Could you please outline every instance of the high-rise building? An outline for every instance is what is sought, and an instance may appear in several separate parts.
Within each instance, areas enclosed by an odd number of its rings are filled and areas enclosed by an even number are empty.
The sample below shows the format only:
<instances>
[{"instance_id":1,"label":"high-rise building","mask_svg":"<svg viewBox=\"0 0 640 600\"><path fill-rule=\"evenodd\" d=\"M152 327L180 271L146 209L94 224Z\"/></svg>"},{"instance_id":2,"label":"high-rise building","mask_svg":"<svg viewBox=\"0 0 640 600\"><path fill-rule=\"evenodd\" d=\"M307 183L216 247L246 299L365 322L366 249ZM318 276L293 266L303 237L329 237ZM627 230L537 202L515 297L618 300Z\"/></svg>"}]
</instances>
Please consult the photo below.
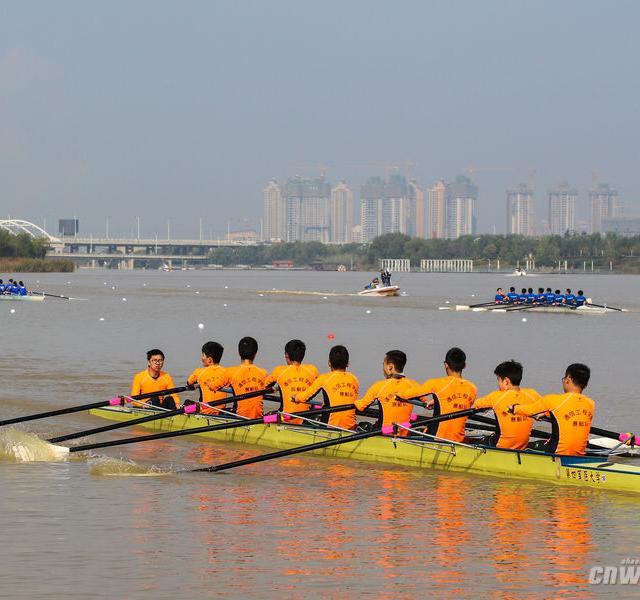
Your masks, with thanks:
<instances>
[{"instance_id":1,"label":"high-rise building","mask_svg":"<svg viewBox=\"0 0 640 600\"><path fill-rule=\"evenodd\" d=\"M446 231L446 186L443 180L440 180L432 187L428 189L428 237L432 239L444 239Z\"/></svg>"},{"instance_id":2,"label":"high-rise building","mask_svg":"<svg viewBox=\"0 0 640 600\"><path fill-rule=\"evenodd\" d=\"M549 191L549 227L552 235L563 235L567 232L572 232L576 230L576 225L575 210L577 195L577 190L571 188L567 182L563 182L556 188Z\"/></svg>"},{"instance_id":3,"label":"high-rise building","mask_svg":"<svg viewBox=\"0 0 640 600\"><path fill-rule=\"evenodd\" d=\"M325 243L329 241L330 233L330 187L323 177L313 180L300 177L296 177L288 180L281 190L284 202L284 238L286 242L303 241L319 241Z\"/></svg>"},{"instance_id":4,"label":"high-rise building","mask_svg":"<svg viewBox=\"0 0 640 600\"><path fill-rule=\"evenodd\" d=\"M385 191L384 181L379 177L371 177L361 186L360 197L360 207L361 241L366 244L383 233L383 220L382 216Z\"/></svg>"},{"instance_id":5,"label":"high-rise building","mask_svg":"<svg viewBox=\"0 0 640 600\"><path fill-rule=\"evenodd\" d=\"M416 237L425 238L425 211L424 192L417 184L416 180L411 180L408 185L410 199L413 204L415 212L413 233Z\"/></svg>"},{"instance_id":6,"label":"high-rise building","mask_svg":"<svg viewBox=\"0 0 640 600\"><path fill-rule=\"evenodd\" d=\"M617 190L610 188L609 184L603 183L591 189L589 193L590 203L590 212L591 216L590 229L592 233L603 232L602 219L615 219L621 215L621 207L618 200L618 194Z\"/></svg>"},{"instance_id":7,"label":"high-rise building","mask_svg":"<svg viewBox=\"0 0 640 600\"><path fill-rule=\"evenodd\" d=\"M478 188L472 183L470 179L464 176L459 176L454 183L447 184L446 189L446 239L456 239L461 236L474 234L476 228L475 209L478 193Z\"/></svg>"},{"instance_id":8,"label":"high-rise building","mask_svg":"<svg viewBox=\"0 0 640 600\"><path fill-rule=\"evenodd\" d=\"M384 186L383 210L382 219L382 233L403 233L408 235L412 235L413 225L415 218L414 204L409 197L408 189L405 177L399 174L395 174L390 176Z\"/></svg>"},{"instance_id":9,"label":"high-rise building","mask_svg":"<svg viewBox=\"0 0 640 600\"><path fill-rule=\"evenodd\" d=\"M506 208L507 212L506 221L506 233L516 235L530 236L534 235L533 191L525 184L521 184L516 188L507 191L507 197Z\"/></svg>"},{"instance_id":10,"label":"high-rise building","mask_svg":"<svg viewBox=\"0 0 640 600\"><path fill-rule=\"evenodd\" d=\"M278 241L284 239L284 204L281 189L276 180L272 179L265 187L263 191L263 231L262 236L265 241Z\"/></svg>"},{"instance_id":11,"label":"high-rise building","mask_svg":"<svg viewBox=\"0 0 640 600\"><path fill-rule=\"evenodd\" d=\"M330 241L337 243L348 243L352 242L353 214L354 208L353 204L354 198L353 192L343 180L331 189L330 223L331 227L330 234Z\"/></svg>"}]
</instances>

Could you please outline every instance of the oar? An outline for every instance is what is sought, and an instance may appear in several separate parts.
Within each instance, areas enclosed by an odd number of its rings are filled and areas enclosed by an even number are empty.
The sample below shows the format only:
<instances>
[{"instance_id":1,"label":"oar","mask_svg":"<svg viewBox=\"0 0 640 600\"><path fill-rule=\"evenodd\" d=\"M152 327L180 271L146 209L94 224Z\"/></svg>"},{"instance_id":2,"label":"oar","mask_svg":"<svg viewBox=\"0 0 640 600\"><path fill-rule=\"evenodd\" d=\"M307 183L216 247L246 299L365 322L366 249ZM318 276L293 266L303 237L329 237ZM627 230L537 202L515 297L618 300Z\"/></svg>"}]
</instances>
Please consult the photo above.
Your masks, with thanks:
<instances>
[{"instance_id":1,"label":"oar","mask_svg":"<svg viewBox=\"0 0 640 600\"><path fill-rule=\"evenodd\" d=\"M281 415L277 412L276 414L266 415L260 418L252 419L241 419L235 420L229 423L222 423L213 425L147 435L79 446L69 448L69 452L75 452L99 448L102 448L167 438L177 437L185 435L194 435L207 432L225 430L234 428L266 423L277 423ZM305 411L298 413L294 413L295 417L308 417L347 410L354 410L354 404L346 405L316 410ZM262 395L263 391L259 391L242 395L243 398L251 397ZM238 399L242 399L239 395Z\"/></svg>"},{"instance_id":2,"label":"oar","mask_svg":"<svg viewBox=\"0 0 640 600\"><path fill-rule=\"evenodd\" d=\"M458 311L462 311L471 310L475 308L487 307L492 305L496 303L494 302L483 302L485 303L481 303L472 305L455 305L455 310Z\"/></svg>"},{"instance_id":3,"label":"oar","mask_svg":"<svg viewBox=\"0 0 640 600\"><path fill-rule=\"evenodd\" d=\"M624 308L620 308L607 305L596 304L589 301L588 305L607 309L610 310L622 312L629 312L629 310Z\"/></svg>"},{"instance_id":4,"label":"oar","mask_svg":"<svg viewBox=\"0 0 640 600\"><path fill-rule=\"evenodd\" d=\"M630 433L621 433L608 430L593 426L590 429L590 433L596 435L616 440L623 443L633 446L638 445L640 446L640 436ZM549 417L541 417L541 420L548 422L552 422Z\"/></svg>"},{"instance_id":5,"label":"oar","mask_svg":"<svg viewBox=\"0 0 640 600\"><path fill-rule=\"evenodd\" d=\"M40 294L47 297L53 297L61 299L72 300L88 300L84 298L78 298L70 297L63 295L59 295L42 292L38 293L37 291L35 294Z\"/></svg>"},{"instance_id":6,"label":"oar","mask_svg":"<svg viewBox=\"0 0 640 600\"><path fill-rule=\"evenodd\" d=\"M33 414L25 416L8 419L0 421L0 426L13 424L55 416L73 413L108 406L117 406L133 400L140 400L169 395L182 392L189 389L194 389L190 386L184 386L161 391L142 394L131 397L125 396L121 396L98 402Z\"/></svg>"},{"instance_id":7,"label":"oar","mask_svg":"<svg viewBox=\"0 0 640 600\"><path fill-rule=\"evenodd\" d=\"M368 432L358 433L298 447L264 454L257 456L203 468L194 469L188 472L216 472L226 470L233 468L306 452L330 447L361 440L384 434L394 433L397 425L390 426L390 430L386 427ZM426 425L433 423L467 416L486 409L469 409L435 417L419 419L412 424L413 428Z\"/></svg>"},{"instance_id":8,"label":"oar","mask_svg":"<svg viewBox=\"0 0 640 600\"><path fill-rule=\"evenodd\" d=\"M184 414L197 413L197 404L191 404L172 411L162 412L122 422L107 425L74 433L64 435L49 439L48 442L53 443L75 439L103 432L131 426ZM268 387L267 389L242 395L232 396L219 400L206 403L206 406L211 407L228 404L227 403L261 395L273 389Z\"/></svg>"}]
</instances>

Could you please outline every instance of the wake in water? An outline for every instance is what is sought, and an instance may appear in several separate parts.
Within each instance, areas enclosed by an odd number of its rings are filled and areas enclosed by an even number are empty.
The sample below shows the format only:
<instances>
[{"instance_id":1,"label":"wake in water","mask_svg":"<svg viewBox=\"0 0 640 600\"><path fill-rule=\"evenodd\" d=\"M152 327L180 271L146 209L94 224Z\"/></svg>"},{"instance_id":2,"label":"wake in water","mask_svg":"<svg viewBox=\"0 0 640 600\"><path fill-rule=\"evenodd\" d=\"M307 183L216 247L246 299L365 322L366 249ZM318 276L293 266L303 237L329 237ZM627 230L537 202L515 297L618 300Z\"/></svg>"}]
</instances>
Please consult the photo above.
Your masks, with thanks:
<instances>
[{"instance_id":1,"label":"wake in water","mask_svg":"<svg viewBox=\"0 0 640 600\"><path fill-rule=\"evenodd\" d=\"M69 450L65 447L54 445L40 438L36 435L16 428L9 427L0 430L0 461L17 462L52 461L67 460L69 456Z\"/></svg>"},{"instance_id":2,"label":"wake in water","mask_svg":"<svg viewBox=\"0 0 640 600\"><path fill-rule=\"evenodd\" d=\"M144 467L130 460L112 458L110 457L96 457L92 462L90 472L93 475L103 477L113 477L117 476L122 477L132 476L145 477L163 476L173 474L168 470L164 470L156 466Z\"/></svg>"}]
</instances>

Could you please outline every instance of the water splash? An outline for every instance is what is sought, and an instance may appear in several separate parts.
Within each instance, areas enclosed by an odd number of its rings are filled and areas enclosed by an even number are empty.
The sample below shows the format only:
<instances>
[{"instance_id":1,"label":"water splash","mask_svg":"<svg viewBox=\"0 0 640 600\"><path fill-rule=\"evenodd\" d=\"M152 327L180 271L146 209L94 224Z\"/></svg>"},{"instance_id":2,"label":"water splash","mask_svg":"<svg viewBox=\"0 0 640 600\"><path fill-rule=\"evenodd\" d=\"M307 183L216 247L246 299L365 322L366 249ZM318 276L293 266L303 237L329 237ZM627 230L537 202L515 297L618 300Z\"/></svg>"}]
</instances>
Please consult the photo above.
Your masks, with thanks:
<instances>
[{"instance_id":1,"label":"water splash","mask_svg":"<svg viewBox=\"0 0 640 600\"><path fill-rule=\"evenodd\" d=\"M0 461L15 462L52 461L66 460L69 456L69 452L66 447L54 445L40 438L37 435L15 428L10 427L5 429L0 430Z\"/></svg>"},{"instance_id":2,"label":"water splash","mask_svg":"<svg viewBox=\"0 0 640 600\"><path fill-rule=\"evenodd\" d=\"M149 477L170 475L172 471L164 470L154 465L150 467L146 467L138 464L131 460L119 459L108 457L98 457L92 461L90 472L92 475L101 477L128 476Z\"/></svg>"}]
</instances>

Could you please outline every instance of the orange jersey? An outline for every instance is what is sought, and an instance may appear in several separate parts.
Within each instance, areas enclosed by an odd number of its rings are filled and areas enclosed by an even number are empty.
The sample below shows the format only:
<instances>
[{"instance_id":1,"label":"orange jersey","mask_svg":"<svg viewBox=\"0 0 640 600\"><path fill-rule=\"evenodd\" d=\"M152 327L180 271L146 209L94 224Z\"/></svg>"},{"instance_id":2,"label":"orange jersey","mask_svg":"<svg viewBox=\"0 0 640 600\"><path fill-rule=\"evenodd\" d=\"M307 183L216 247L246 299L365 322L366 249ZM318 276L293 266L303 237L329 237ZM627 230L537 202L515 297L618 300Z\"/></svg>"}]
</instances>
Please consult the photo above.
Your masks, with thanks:
<instances>
[{"instance_id":1,"label":"orange jersey","mask_svg":"<svg viewBox=\"0 0 640 600\"><path fill-rule=\"evenodd\" d=\"M477 392L476 386L469 381L460 377L449 376L427 380L424 384L408 390L403 396L407 398L422 396L433 393L436 397L434 408L434 417L464 410L470 409L476 398ZM431 426L427 432L440 438L459 442L463 442L465 438L465 429L467 417L458 418L437 423L437 429Z\"/></svg>"},{"instance_id":2,"label":"orange jersey","mask_svg":"<svg viewBox=\"0 0 640 600\"><path fill-rule=\"evenodd\" d=\"M191 385L198 383L200 391L200 402L205 403L221 400L228 396L225 392L219 391L221 387L228 384L227 382L226 369L220 365L209 365L211 366L195 369L186 382ZM219 414L220 410L215 407L211 407L200 405L201 414L209 414L214 415Z\"/></svg>"},{"instance_id":3,"label":"orange jersey","mask_svg":"<svg viewBox=\"0 0 640 600\"><path fill-rule=\"evenodd\" d=\"M131 396L162 391L174 388L175 386L172 377L167 373L161 370L158 377L155 379L149 375L147 368L134 376L131 389ZM177 407L179 405L179 396L175 394L172 396ZM133 405L139 407L143 407L143 402L147 402L147 400L138 402L134 402ZM159 397L162 405L164 402L164 397Z\"/></svg>"},{"instance_id":4,"label":"orange jersey","mask_svg":"<svg viewBox=\"0 0 640 600\"><path fill-rule=\"evenodd\" d=\"M512 389L504 391L494 391L484 397L477 399L473 405L474 408L493 408L497 422L496 432L497 436L496 447L522 450L526 448L529 441L533 422L532 418L522 415L513 415L508 412L509 405L518 404L528 404L542 399L539 393L532 389Z\"/></svg>"},{"instance_id":5,"label":"orange jersey","mask_svg":"<svg viewBox=\"0 0 640 600\"><path fill-rule=\"evenodd\" d=\"M293 402L292 397L296 395L296 399L309 388L318 376L318 370L314 365L308 364L303 364L299 365L283 365L275 367L273 371L266 381L266 385L278 383L282 400L282 410L286 413L302 412L311 408L308 404L299 404ZM299 424L303 421L299 419L293 419L287 422L294 424Z\"/></svg>"},{"instance_id":6,"label":"orange jersey","mask_svg":"<svg viewBox=\"0 0 640 600\"><path fill-rule=\"evenodd\" d=\"M391 377L386 379L378 381L371 386L363 398L360 399L355 402L357 410L364 410L377 399L380 403L382 414L382 427L398 423L405 423L409 421L413 408L411 404L398 400L395 396L408 397L412 397L406 393L407 390L418 386L417 382L413 380L402 377L402 378ZM399 436L406 436L407 432L403 430L399 430Z\"/></svg>"},{"instance_id":7,"label":"orange jersey","mask_svg":"<svg viewBox=\"0 0 640 600\"><path fill-rule=\"evenodd\" d=\"M306 391L296 395L296 400L306 402L321 391L324 397L325 405L332 407L355 403L358 397L359 382L356 376L351 373L343 371L333 371L319 376ZM356 426L355 409L329 414L328 425L345 429L354 430Z\"/></svg>"},{"instance_id":8,"label":"orange jersey","mask_svg":"<svg viewBox=\"0 0 640 600\"><path fill-rule=\"evenodd\" d=\"M234 395L238 395L264 389L267 376L267 371L252 364L243 364L225 369L226 373L226 382L219 387L230 384ZM252 419L258 418L263 416L263 396L252 398L235 402L235 412L240 416Z\"/></svg>"},{"instance_id":9,"label":"orange jersey","mask_svg":"<svg viewBox=\"0 0 640 600\"><path fill-rule=\"evenodd\" d=\"M534 403L516 406L514 411L516 415L533 415L547 411L551 412L552 427L551 450L557 454L568 455L584 455L589 435L595 407L593 400L579 393L564 393L544 396Z\"/></svg>"}]
</instances>

